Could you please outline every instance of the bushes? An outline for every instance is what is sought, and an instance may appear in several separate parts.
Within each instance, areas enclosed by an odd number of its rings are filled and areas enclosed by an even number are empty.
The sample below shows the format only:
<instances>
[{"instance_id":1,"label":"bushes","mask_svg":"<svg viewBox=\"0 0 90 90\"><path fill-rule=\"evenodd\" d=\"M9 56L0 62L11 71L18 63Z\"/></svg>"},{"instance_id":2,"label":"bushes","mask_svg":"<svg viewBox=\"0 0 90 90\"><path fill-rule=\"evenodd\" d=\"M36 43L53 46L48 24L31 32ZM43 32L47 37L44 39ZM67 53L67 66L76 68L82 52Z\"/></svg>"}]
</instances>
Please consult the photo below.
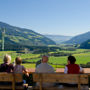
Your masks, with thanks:
<instances>
[{"instance_id":1,"label":"bushes","mask_svg":"<svg viewBox=\"0 0 90 90\"><path fill-rule=\"evenodd\" d=\"M70 56L71 54L72 53L68 53L60 52L55 52L57 53L53 53L49 54L49 56L53 56L57 57L62 56Z\"/></svg>"},{"instance_id":2,"label":"bushes","mask_svg":"<svg viewBox=\"0 0 90 90\"><path fill-rule=\"evenodd\" d=\"M90 62L86 63L88 64L80 64L81 67L86 68L90 68Z\"/></svg>"}]
</instances>

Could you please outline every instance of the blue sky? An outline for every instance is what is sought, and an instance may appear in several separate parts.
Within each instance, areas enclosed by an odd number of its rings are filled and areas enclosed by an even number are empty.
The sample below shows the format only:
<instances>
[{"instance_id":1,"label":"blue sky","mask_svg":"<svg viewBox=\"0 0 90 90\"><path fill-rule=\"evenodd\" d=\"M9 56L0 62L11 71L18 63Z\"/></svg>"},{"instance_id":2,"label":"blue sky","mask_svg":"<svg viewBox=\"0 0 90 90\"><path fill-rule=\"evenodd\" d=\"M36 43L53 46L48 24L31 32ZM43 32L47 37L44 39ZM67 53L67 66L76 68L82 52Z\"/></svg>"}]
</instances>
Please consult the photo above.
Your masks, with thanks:
<instances>
[{"instance_id":1,"label":"blue sky","mask_svg":"<svg viewBox=\"0 0 90 90\"><path fill-rule=\"evenodd\" d=\"M0 0L0 21L8 23L15 26L22 27L26 28L31 29L39 33L48 34L65 35L69 35L71 36L80 34L86 32L90 31L90 0Z\"/></svg>"}]
</instances>

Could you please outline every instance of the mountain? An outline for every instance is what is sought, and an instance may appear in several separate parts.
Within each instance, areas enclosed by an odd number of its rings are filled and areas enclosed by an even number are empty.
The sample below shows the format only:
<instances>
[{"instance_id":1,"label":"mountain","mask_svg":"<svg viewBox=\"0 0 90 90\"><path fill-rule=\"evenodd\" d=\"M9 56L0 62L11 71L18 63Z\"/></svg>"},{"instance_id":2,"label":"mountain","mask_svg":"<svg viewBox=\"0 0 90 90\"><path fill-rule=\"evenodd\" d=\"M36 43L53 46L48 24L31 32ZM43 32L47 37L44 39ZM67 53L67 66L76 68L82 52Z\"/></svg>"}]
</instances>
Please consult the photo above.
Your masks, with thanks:
<instances>
[{"instance_id":1,"label":"mountain","mask_svg":"<svg viewBox=\"0 0 90 90\"><path fill-rule=\"evenodd\" d=\"M87 32L83 34L78 35L65 42L65 43L70 44L80 44L89 39L90 39L90 31L88 32Z\"/></svg>"},{"instance_id":2,"label":"mountain","mask_svg":"<svg viewBox=\"0 0 90 90\"><path fill-rule=\"evenodd\" d=\"M8 24L1 22L0 23L0 42L1 44L2 33L1 35L2 29L3 28L7 29L5 31L5 45L9 44L8 45L10 44L11 45L15 45L30 46L40 46L51 45L55 45L56 43L52 40L40 34L35 32L32 30L18 27L14 26L12 26Z\"/></svg>"},{"instance_id":3,"label":"mountain","mask_svg":"<svg viewBox=\"0 0 90 90\"><path fill-rule=\"evenodd\" d=\"M47 34L43 35L46 36L46 37L51 39L58 44L64 43L63 42L71 39L72 37L73 36L69 36L57 35L52 35Z\"/></svg>"},{"instance_id":4,"label":"mountain","mask_svg":"<svg viewBox=\"0 0 90 90\"><path fill-rule=\"evenodd\" d=\"M80 48L86 49L90 49L90 39L86 41L82 43L81 42Z\"/></svg>"}]
</instances>

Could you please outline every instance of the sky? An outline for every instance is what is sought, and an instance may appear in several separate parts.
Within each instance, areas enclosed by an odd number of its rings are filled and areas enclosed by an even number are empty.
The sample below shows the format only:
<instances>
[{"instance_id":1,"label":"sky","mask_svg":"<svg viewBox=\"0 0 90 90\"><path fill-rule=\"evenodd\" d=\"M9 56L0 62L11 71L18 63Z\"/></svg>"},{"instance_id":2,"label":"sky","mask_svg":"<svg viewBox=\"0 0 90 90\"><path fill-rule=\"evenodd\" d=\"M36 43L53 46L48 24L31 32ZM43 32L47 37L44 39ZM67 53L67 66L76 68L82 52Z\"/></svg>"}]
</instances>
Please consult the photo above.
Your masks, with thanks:
<instances>
[{"instance_id":1,"label":"sky","mask_svg":"<svg viewBox=\"0 0 90 90\"><path fill-rule=\"evenodd\" d=\"M43 34L47 34L62 35L73 36L90 31L90 0L0 0L0 21L7 23L11 25L20 27L25 28L31 29L39 33Z\"/></svg>"}]
</instances>

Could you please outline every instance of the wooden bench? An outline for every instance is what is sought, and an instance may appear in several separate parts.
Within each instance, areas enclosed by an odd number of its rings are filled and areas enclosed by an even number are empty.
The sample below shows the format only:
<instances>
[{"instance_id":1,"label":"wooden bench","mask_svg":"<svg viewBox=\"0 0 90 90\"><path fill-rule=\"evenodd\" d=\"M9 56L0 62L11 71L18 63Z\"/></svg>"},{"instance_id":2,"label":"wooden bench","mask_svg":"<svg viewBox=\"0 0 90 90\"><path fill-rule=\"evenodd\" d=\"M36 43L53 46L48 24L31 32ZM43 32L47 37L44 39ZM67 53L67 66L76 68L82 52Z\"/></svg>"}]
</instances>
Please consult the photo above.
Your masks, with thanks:
<instances>
[{"instance_id":1,"label":"wooden bench","mask_svg":"<svg viewBox=\"0 0 90 90\"><path fill-rule=\"evenodd\" d=\"M21 84L17 86L16 83L20 83L23 82L22 74L18 74L8 73L0 73L0 90L3 89L17 90L23 90L24 88L22 84ZM3 84L2 85L2 83L3 83Z\"/></svg>"},{"instance_id":2,"label":"wooden bench","mask_svg":"<svg viewBox=\"0 0 90 90\"><path fill-rule=\"evenodd\" d=\"M55 73L51 74L45 73L46 74L38 73L33 73L33 81L35 82L39 82L39 87L38 88L34 87L32 88L35 89L39 90L37 89L42 90L81 90L81 84L88 84L88 75L86 74L59 74ZM50 83L48 82L53 83L73 83L78 84L78 87L74 88L75 87L65 87L61 89L57 87L44 87L43 89L42 84L42 83L46 83L46 82ZM90 90L88 89L82 89L85 90Z\"/></svg>"}]
</instances>

